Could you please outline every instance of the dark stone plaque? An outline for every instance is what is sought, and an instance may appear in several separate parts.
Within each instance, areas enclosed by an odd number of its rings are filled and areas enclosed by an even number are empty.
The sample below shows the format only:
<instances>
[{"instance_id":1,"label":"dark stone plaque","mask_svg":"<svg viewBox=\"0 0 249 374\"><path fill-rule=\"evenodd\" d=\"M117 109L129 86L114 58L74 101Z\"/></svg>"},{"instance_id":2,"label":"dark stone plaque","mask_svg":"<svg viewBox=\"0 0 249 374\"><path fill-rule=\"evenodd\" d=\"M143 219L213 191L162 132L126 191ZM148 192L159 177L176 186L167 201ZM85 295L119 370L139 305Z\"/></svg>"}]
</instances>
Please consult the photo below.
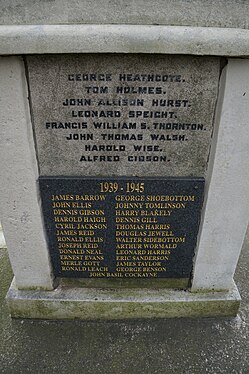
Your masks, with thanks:
<instances>
[{"instance_id":1,"label":"dark stone plaque","mask_svg":"<svg viewBox=\"0 0 249 374\"><path fill-rule=\"evenodd\" d=\"M192 262L197 236L203 199L204 178L123 178L119 177L111 178L94 178L40 177L39 180L45 223L51 256L55 275L59 277L146 279L147 278L189 278L192 268Z\"/></svg>"}]
</instances>

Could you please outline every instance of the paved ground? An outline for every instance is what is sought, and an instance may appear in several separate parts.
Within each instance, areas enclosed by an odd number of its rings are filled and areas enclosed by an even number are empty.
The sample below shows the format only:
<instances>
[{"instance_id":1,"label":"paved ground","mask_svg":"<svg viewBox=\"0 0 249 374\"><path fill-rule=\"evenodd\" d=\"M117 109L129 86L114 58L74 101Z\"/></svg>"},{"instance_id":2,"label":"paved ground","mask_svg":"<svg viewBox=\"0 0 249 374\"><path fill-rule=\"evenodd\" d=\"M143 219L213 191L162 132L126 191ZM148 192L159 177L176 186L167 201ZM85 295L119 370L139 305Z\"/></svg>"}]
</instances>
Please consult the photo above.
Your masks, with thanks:
<instances>
[{"instance_id":1,"label":"paved ground","mask_svg":"<svg viewBox=\"0 0 249 374\"><path fill-rule=\"evenodd\" d=\"M31 373L68 373L72 374L139 373L147 374L166 373L186 374L205 373L238 373L249 374L249 250L249 234L242 252L236 275L236 281L242 296L242 303L240 313L236 318L227 319L179 319L94 322L77 322L17 320L10 320L4 299L12 277L5 248L0 250L0 284L1 288L0 299L0 373L14 374Z\"/></svg>"}]
</instances>

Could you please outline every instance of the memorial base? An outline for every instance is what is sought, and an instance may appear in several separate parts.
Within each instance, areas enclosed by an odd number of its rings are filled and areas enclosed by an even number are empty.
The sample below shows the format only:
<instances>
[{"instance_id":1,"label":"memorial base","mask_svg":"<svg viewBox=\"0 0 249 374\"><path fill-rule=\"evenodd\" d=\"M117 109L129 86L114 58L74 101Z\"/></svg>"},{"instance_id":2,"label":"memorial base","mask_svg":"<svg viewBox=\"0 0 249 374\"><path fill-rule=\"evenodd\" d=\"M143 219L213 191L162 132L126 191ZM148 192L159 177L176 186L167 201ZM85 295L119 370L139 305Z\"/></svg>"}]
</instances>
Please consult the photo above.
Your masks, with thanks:
<instances>
[{"instance_id":1,"label":"memorial base","mask_svg":"<svg viewBox=\"0 0 249 374\"><path fill-rule=\"evenodd\" d=\"M18 290L15 285L15 281L13 281L6 297L12 317L17 318L58 319L102 320L127 319L156 318L191 317L202 317L235 316L238 311L240 303L240 295L235 284L232 289L228 291L191 293L190 291L167 289L150 289L146 288L134 289L108 288L110 289L69 287L60 285L57 289L51 291L23 290Z\"/></svg>"}]
</instances>

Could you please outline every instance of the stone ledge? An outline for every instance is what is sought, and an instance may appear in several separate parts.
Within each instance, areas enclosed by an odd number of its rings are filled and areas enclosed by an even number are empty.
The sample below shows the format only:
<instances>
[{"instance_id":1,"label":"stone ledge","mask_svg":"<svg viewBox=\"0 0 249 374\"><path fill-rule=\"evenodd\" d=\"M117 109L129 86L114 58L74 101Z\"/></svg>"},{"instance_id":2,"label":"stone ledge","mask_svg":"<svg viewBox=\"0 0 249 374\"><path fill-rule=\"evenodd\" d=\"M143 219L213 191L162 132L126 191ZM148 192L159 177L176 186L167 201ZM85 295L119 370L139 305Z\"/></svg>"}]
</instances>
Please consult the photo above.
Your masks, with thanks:
<instances>
[{"instance_id":1,"label":"stone ledge","mask_svg":"<svg viewBox=\"0 0 249 374\"><path fill-rule=\"evenodd\" d=\"M4 25L0 26L0 55L38 54L57 53L150 53L204 55L211 55L245 57L249 57L249 30L232 28L191 27L179 26L131 25L103 25L97 24L95 25Z\"/></svg>"},{"instance_id":2,"label":"stone ledge","mask_svg":"<svg viewBox=\"0 0 249 374\"><path fill-rule=\"evenodd\" d=\"M13 281L6 297L12 318L62 319L71 319L92 320L105 319L109 320L120 319L166 318L181 317L200 317L235 316L238 311L240 303L240 296L235 283L232 290L225 292L192 293L188 291L180 291L165 289L116 289L68 288L59 286L56 290L52 291L18 290Z\"/></svg>"}]
</instances>

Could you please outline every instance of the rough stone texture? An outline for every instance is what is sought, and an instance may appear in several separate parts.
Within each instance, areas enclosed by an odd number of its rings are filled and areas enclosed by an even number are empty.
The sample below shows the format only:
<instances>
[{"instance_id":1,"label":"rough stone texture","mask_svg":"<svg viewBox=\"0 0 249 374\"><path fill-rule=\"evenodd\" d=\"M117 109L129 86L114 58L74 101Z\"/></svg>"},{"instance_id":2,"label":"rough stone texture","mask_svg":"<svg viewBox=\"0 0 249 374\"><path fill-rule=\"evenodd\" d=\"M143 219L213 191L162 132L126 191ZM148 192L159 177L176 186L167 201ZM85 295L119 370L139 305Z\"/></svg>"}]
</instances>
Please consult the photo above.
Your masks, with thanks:
<instances>
[{"instance_id":1,"label":"rough stone texture","mask_svg":"<svg viewBox=\"0 0 249 374\"><path fill-rule=\"evenodd\" d=\"M1 118L0 151L0 157L2 164L0 171L1 199L0 209L1 222L3 226L10 257L18 288L35 288L53 289L50 262L44 235L41 215L37 192L36 180L38 176L33 140L27 96L27 89L23 62L21 58L16 57L0 58L0 80L1 84L0 105Z\"/></svg>"},{"instance_id":2,"label":"rough stone texture","mask_svg":"<svg viewBox=\"0 0 249 374\"><path fill-rule=\"evenodd\" d=\"M17 54L80 53L150 53L204 55L223 56L249 56L249 30L230 28L218 28L183 26L127 25L100 25L95 25L9 25L0 26L0 54L6 55Z\"/></svg>"},{"instance_id":3,"label":"rough stone texture","mask_svg":"<svg viewBox=\"0 0 249 374\"><path fill-rule=\"evenodd\" d=\"M240 303L240 296L235 284L229 292L212 292L191 294L189 291L180 291L157 289L95 289L87 288L64 288L60 286L54 291L25 291L17 290L13 281L6 297L12 317L25 318L62 319L80 319L87 320L110 319L155 318L190 317L235 316L238 311Z\"/></svg>"},{"instance_id":4,"label":"rough stone texture","mask_svg":"<svg viewBox=\"0 0 249 374\"><path fill-rule=\"evenodd\" d=\"M248 166L249 152L249 100L249 60L236 60L228 60L228 67L224 70L221 85L221 90L216 121L220 125L215 127L216 131L214 137L218 141L212 148L208 181L208 191L205 212L203 220L194 271L193 289L226 289L230 288L246 230L248 221L249 201L248 195L249 187L249 170Z\"/></svg>"},{"instance_id":5,"label":"rough stone texture","mask_svg":"<svg viewBox=\"0 0 249 374\"><path fill-rule=\"evenodd\" d=\"M63 0L47 0L43 1L35 0L14 0L10 1L1 0L0 3L1 12L0 17L0 24L65 24L69 23L79 24L83 23L88 24L143 24L196 26L215 27L225 27L248 28L249 20L249 5L247 1L239 0L221 0L217 2L213 0L194 0L190 1L178 0L156 0L152 2L149 0L128 0L124 1L120 0L100 0L96 1L80 0L71 0L70 2Z\"/></svg>"},{"instance_id":6,"label":"rough stone texture","mask_svg":"<svg viewBox=\"0 0 249 374\"><path fill-rule=\"evenodd\" d=\"M0 248L6 248L5 238L4 237L1 224L0 225Z\"/></svg>"},{"instance_id":7,"label":"rough stone texture","mask_svg":"<svg viewBox=\"0 0 249 374\"><path fill-rule=\"evenodd\" d=\"M219 59L181 56L119 55L66 55L41 57L28 55L27 59L34 124L37 144L40 173L47 176L51 175L106 176L116 175L125 176L204 176L209 152L212 130L212 125L217 94L219 75ZM180 81L168 82L119 82L119 74L138 74L181 75ZM171 130L153 129L153 123L180 123L203 124L203 130ZM86 74L112 74L112 81L85 82L81 81L68 81L68 74ZM120 111L121 118L73 117L72 112L89 111ZM83 122L87 123L87 129L81 130L71 130L46 128L46 122ZM144 106L108 106L98 105L99 100L114 100L119 99L144 99ZM162 89L162 94L138 94L134 93L122 94L116 94L116 87L128 88L133 86L136 90L140 87L153 87ZM136 130L128 129L107 130L94 128L94 122L107 122L111 124L136 123ZM129 118L129 111L167 112L168 118ZM152 106L152 99L188 100L187 107ZM96 155L107 155L120 157L120 162L80 161L82 155L87 158ZM161 162L131 162L127 159L131 156L163 156L167 158ZM138 136L142 135L144 140L103 140L102 134L121 136L125 134ZM66 99L91 99L91 105L62 106L62 102ZM113 145L117 147L116 151L85 151L87 145ZM160 136L186 135L184 141L152 140L153 133ZM109 92L103 94L87 93L86 86L107 86ZM93 140L67 140L68 134L93 134ZM146 146L158 146L159 153L154 150L134 151L135 145ZM125 151L119 151L119 146L125 146ZM146 129L142 129L142 123L146 125ZM173 118L168 117L174 112Z\"/></svg>"}]
</instances>

